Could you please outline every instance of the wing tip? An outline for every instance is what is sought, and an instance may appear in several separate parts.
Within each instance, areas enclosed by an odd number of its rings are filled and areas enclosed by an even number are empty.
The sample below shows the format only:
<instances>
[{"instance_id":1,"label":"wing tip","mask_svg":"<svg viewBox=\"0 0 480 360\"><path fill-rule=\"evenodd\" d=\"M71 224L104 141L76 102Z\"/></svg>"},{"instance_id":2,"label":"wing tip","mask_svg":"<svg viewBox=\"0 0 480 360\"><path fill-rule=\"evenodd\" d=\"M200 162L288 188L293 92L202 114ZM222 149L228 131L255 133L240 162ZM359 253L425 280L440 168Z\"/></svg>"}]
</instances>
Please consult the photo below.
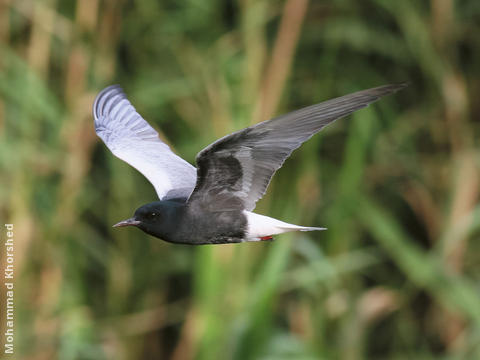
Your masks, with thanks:
<instances>
[{"instance_id":1,"label":"wing tip","mask_svg":"<svg viewBox=\"0 0 480 360\"><path fill-rule=\"evenodd\" d=\"M370 91L374 93L371 95L377 95L375 96L381 97L395 93L398 91L402 90L410 85L410 83L406 81L405 82L395 83L385 85L365 90L364 91L368 92Z\"/></svg>"},{"instance_id":2,"label":"wing tip","mask_svg":"<svg viewBox=\"0 0 480 360\"><path fill-rule=\"evenodd\" d=\"M124 94L124 92L122 88L119 84L114 84L109 86L108 86L101 90L97 95L94 101L92 109L94 119L95 119L96 122L102 115L101 111L102 111L103 106L108 98L113 94Z\"/></svg>"},{"instance_id":3,"label":"wing tip","mask_svg":"<svg viewBox=\"0 0 480 360\"><path fill-rule=\"evenodd\" d=\"M397 92L402 90L410 85L409 82L404 81L406 82L394 83L380 86L372 88L359 91L336 99L340 99L352 96L362 97L364 100L363 104L353 111L358 110L362 108L367 107L371 104L386 96L391 95Z\"/></svg>"}]
</instances>

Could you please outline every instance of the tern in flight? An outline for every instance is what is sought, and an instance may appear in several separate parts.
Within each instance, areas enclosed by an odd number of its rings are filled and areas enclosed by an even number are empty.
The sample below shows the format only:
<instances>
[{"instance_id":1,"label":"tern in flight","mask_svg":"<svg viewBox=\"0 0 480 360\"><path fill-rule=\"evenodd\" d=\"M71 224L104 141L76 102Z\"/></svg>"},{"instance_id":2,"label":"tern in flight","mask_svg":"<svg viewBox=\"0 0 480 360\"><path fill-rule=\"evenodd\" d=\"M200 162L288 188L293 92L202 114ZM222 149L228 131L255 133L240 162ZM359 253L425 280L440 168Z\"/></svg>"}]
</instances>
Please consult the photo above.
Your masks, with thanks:
<instances>
[{"instance_id":1,"label":"tern in flight","mask_svg":"<svg viewBox=\"0 0 480 360\"><path fill-rule=\"evenodd\" d=\"M407 84L391 84L361 91L313 105L246 128L225 136L214 142L198 153L195 167L171 151L168 145L160 140L157 133L137 112L118 85L109 86L99 93L93 105L93 113L96 132L113 154L139 170L153 185L160 200L142 206L136 210L133 217L118 223L113 227L134 226L151 235L172 243L199 245L204 244L222 244L252 241L271 240L273 235L295 231L326 230L321 227L308 227L291 224L266 216L253 213L256 203L264 194L274 174L295 149L329 124L358 110L385 96L404 88Z\"/></svg>"}]
</instances>

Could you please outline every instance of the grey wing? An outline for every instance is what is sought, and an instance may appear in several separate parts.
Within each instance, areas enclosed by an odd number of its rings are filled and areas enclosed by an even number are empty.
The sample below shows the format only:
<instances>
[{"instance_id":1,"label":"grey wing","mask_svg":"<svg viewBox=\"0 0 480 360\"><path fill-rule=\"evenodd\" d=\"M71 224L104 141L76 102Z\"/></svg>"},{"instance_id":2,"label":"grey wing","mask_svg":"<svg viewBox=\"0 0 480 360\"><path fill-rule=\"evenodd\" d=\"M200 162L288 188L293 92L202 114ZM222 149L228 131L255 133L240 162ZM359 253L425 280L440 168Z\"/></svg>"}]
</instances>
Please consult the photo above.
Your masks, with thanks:
<instances>
[{"instance_id":1,"label":"grey wing","mask_svg":"<svg viewBox=\"0 0 480 360\"><path fill-rule=\"evenodd\" d=\"M243 209L250 211L254 209L256 203L264 194L275 171L281 167L283 163L295 149L327 125L338 119L366 106L384 96L404 88L407 84L392 84L361 91L313 105L255 125L221 138L204 149L197 156L197 183L189 201L201 201L205 203L215 203L217 207L225 209Z\"/></svg>"},{"instance_id":2,"label":"grey wing","mask_svg":"<svg viewBox=\"0 0 480 360\"><path fill-rule=\"evenodd\" d=\"M160 199L164 200L174 198L188 198L193 190L196 182L196 168L172 152L170 148L158 138L158 133L136 112L119 85L113 85L104 89L97 95L93 107L93 113L96 132L113 154L138 170L152 183Z\"/></svg>"}]
</instances>

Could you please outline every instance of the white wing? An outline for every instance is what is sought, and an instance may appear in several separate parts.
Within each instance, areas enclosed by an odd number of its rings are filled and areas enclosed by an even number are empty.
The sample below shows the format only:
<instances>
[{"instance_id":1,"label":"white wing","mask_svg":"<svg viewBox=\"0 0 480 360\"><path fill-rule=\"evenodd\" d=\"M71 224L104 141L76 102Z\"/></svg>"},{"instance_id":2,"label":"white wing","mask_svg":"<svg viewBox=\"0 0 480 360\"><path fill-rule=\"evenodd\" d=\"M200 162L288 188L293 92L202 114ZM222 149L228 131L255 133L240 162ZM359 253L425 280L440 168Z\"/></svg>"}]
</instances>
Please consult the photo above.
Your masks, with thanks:
<instances>
[{"instance_id":1,"label":"white wing","mask_svg":"<svg viewBox=\"0 0 480 360\"><path fill-rule=\"evenodd\" d=\"M136 111L118 84L106 88L97 95L93 107L93 113L96 132L113 154L138 170L152 183L158 195L161 200L176 198L188 198L195 187L196 179L196 168L172 152L170 148L158 138L158 134Z\"/></svg>"}]
</instances>

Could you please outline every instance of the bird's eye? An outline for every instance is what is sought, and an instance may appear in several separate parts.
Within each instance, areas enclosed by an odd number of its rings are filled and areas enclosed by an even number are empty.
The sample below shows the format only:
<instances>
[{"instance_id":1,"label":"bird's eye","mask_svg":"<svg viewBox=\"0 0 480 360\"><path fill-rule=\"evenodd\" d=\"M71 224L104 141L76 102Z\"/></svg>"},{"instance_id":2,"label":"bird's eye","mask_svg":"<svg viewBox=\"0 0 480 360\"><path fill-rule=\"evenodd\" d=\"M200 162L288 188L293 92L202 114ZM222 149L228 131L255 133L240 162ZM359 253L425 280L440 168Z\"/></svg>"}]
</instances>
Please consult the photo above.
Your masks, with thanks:
<instances>
[{"instance_id":1,"label":"bird's eye","mask_svg":"<svg viewBox=\"0 0 480 360\"><path fill-rule=\"evenodd\" d=\"M148 214L147 217L149 219L154 219L157 215L157 213L153 212L152 212Z\"/></svg>"}]
</instances>

